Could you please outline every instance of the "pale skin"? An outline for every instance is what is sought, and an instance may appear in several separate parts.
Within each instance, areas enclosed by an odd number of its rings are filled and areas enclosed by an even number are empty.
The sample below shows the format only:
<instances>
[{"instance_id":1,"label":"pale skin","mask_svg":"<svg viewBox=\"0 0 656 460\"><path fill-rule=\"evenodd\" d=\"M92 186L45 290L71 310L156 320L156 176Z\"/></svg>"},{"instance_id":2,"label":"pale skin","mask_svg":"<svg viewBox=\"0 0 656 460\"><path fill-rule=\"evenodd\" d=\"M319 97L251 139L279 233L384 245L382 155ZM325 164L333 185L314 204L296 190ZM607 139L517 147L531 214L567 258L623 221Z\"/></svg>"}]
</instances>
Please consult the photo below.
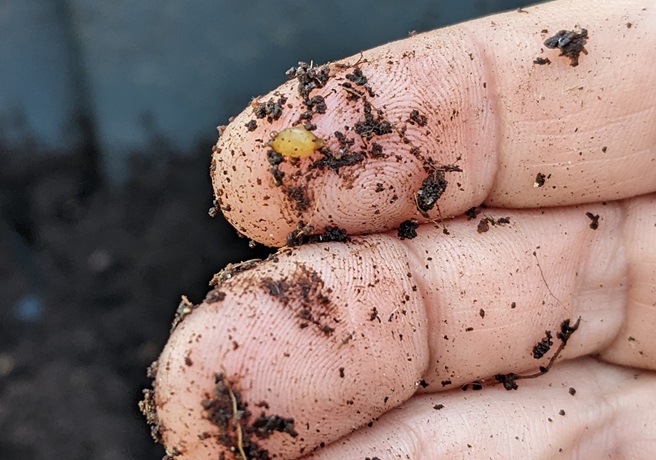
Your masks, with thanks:
<instances>
[{"instance_id":1,"label":"pale skin","mask_svg":"<svg viewBox=\"0 0 656 460\"><path fill-rule=\"evenodd\" d=\"M155 389L162 439L168 451L186 459L242 458L216 441L221 429L208 421L202 402L214 393L214 375L222 372L252 412L294 419L295 438L282 431L255 442L277 458L411 458L656 458L656 105L656 74L651 63L656 49L656 8L652 1L555 1L412 37L332 64L328 83L308 96L323 95L328 110L312 117L316 133L334 152L340 146L333 132L340 130L366 150L376 141L389 156L365 160L337 171L317 169L311 180L293 178L322 156L319 152L294 164L283 162L283 186L273 184L265 144L273 133L294 125L305 108L294 80L259 100L288 96L279 120L258 119L255 131L244 126L255 117L251 106L226 127L213 154L213 183L225 215L243 234L266 245L280 247L300 220L318 230L335 225L352 235L350 242L317 243L281 251L277 258L235 275L217 288L226 296L212 295L177 326L160 357ZM530 351L549 329L555 335L564 319L582 320L551 370L541 377L519 381L515 392L491 383L497 373L534 373L551 355L536 361ZM393 132L364 140L346 128L363 119L363 96L351 101L341 85L357 63L376 95L365 97L394 126ZM448 185L434 208L424 215L417 211L415 195L427 174L411 151L414 146L438 165L457 165L463 172L445 172ZM578 66L541 44L551 35L577 24L588 29L589 37ZM300 210L284 187L307 184L309 205ZM413 217L421 223L414 239L399 239L395 227ZM485 216L510 220L479 234L477 223ZM481 379L488 383L479 391L462 391L461 386ZM472 221L462 214L483 202L487 207ZM425 126L407 121L412 109L427 117ZM534 65L535 57L550 58L550 65ZM545 176L544 186L534 184L539 173ZM586 212L599 218L596 230Z\"/></svg>"}]
</instances>

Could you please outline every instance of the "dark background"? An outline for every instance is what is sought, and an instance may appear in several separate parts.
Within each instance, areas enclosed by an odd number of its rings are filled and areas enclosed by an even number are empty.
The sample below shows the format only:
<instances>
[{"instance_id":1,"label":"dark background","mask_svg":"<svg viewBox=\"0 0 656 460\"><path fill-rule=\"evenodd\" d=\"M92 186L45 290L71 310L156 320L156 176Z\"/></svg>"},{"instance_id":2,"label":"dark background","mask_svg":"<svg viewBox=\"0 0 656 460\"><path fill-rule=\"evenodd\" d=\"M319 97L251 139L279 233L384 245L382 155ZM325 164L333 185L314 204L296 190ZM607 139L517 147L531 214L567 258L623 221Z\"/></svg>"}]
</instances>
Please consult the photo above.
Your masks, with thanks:
<instances>
[{"instance_id":1,"label":"dark background","mask_svg":"<svg viewBox=\"0 0 656 460\"><path fill-rule=\"evenodd\" d=\"M300 0L231 2L223 0L147 0L100 2L89 0L0 0L0 459L160 459L164 450L154 445L136 406L146 381L145 369L165 343L171 319L182 294L197 302L203 298L213 274L229 262L264 256L265 249L251 250L220 217L213 220L206 215L212 199L208 175L209 153L216 136L215 127L247 105L252 97L267 92L285 80L284 71L301 60L320 63L354 54L361 50L418 32L526 4L510 0L413 1L387 0L313 2Z\"/></svg>"}]
</instances>

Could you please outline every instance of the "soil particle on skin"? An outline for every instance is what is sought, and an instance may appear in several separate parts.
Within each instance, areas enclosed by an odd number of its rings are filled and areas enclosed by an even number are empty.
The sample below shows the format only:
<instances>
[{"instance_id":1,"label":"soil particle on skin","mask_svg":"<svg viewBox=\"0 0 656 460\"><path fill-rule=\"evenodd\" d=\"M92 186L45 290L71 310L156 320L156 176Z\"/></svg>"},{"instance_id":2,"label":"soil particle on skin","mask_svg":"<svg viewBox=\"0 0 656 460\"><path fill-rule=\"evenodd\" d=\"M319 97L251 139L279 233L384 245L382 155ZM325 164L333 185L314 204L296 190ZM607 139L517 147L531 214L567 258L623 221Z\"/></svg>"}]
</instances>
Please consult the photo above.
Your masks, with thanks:
<instances>
[{"instance_id":1,"label":"soil particle on skin","mask_svg":"<svg viewBox=\"0 0 656 460\"><path fill-rule=\"evenodd\" d=\"M257 129L257 123L255 119L251 120L247 123L246 122L245 126L249 132L251 132Z\"/></svg>"},{"instance_id":2,"label":"soil particle on skin","mask_svg":"<svg viewBox=\"0 0 656 460\"><path fill-rule=\"evenodd\" d=\"M148 367L146 373L147 378L153 380L156 378L159 368L159 361L155 359Z\"/></svg>"},{"instance_id":3,"label":"soil particle on skin","mask_svg":"<svg viewBox=\"0 0 656 460\"><path fill-rule=\"evenodd\" d=\"M475 219L478 215L481 208L485 208L485 206L484 205L479 208L477 207L473 207L469 209L465 212L465 216L467 217L467 220L471 220Z\"/></svg>"},{"instance_id":4,"label":"soil particle on skin","mask_svg":"<svg viewBox=\"0 0 656 460\"><path fill-rule=\"evenodd\" d=\"M559 56L564 56L570 59L570 66L574 67L578 66L580 54L588 54L585 47L588 37L588 33L587 29L582 28L578 30L570 30L572 31L561 30L553 36L544 41L544 46L553 49L559 49L561 52Z\"/></svg>"},{"instance_id":5,"label":"soil particle on skin","mask_svg":"<svg viewBox=\"0 0 656 460\"><path fill-rule=\"evenodd\" d=\"M214 379L214 391L201 402L207 420L219 428L219 433L214 435L219 443L227 448L235 454L236 458L267 460L273 458L268 451L258 445L257 440L269 438L275 432L288 434L291 438L296 438L299 434L295 431L293 418L287 418L276 415L269 415L262 411L259 416L255 416L248 408L248 403L244 401L236 381L227 379L223 373L216 373Z\"/></svg>"},{"instance_id":6,"label":"soil particle on skin","mask_svg":"<svg viewBox=\"0 0 656 460\"><path fill-rule=\"evenodd\" d=\"M356 85L361 86L366 90L370 97L375 97L376 95L369 84L366 76L364 75L359 67L355 67L352 73L347 73L344 77Z\"/></svg>"},{"instance_id":7,"label":"soil particle on skin","mask_svg":"<svg viewBox=\"0 0 656 460\"><path fill-rule=\"evenodd\" d=\"M484 233L488 231L490 227L490 225L495 226L502 226L510 223L509 217L503 217L495 219L491 217L487 216L481 219L478 224L477 229L477 233Z\"/></svg>"},{"instance_id":8,"label":"soil particle on skin","mask_svg":"<svg viewBox=\"0 0 656 460\"><path fill-rule=\"evenodd\" d=\"M383 152L383 149L381 145L375 142L374 141L371 145L371 157L375 159L382 158L387 158L388 155Z\"/></svg>"},{"instance_id":9,"label":"soil particle on skin","mask_svg":"<svg viewBox=\"0 0 656 460\"><path fill-rule=\"evenodd\" d=\"M427 123L427 117L419 112L418 110L412 110L409 117L409 123L413 124L417 124L417 125L422 127L426 125Z\"/></svg>"},{"instance_id":10,"label":"soil particle on skin","mask_svg":"<svg viewBox=\"0 0 656 460\"><path fill-rule=\"evenodd\" d=\"M352 84L348 82L345 82L340 84L345 90L347 93L346 99L349 101L356 101L360 99L365 97L365 95L363 91L358 90L354 88Z\"/></svg>"},{"instance_id":11,"label":"soil particle on skin","mask_svg":"<svg viewBox=\"0 0 656 460\"><path fill-rule=\"evenodd\" d=\"M258 265L263 261L260 259L253 259L234 264L230 263L223 269L214 275L209 283L210 286L213 286L217 289L236 275L252 269Z\"/></svg>"},{"instance_id":12,"label":"soil particle on skin","mask_svg":"<svg viewBox=\"0 0 656 460\"><path fill-rule=\"evenodd\" d=\"M549 58L546 58L538 57L534 59L533 63L537 65L547 65L551 64L551 62Z\"/></svg>"},{"instance_id":13,"label":"soil particle on skin","mask_svg":"<svg viewBox=\"0 0 656 460\"><path fill-rule=\"evenodd\" d=\"M267 150L267 157L268 161L271 166L269 171L273 178L275 185L278 186L282 185L282 180L285 174L285 173L279 170L279 165L284 161L284 157L278 153L273 150Z\"/></svg>"},{"instance_id":14,"label":"soil particle on skin","mask_svg":"<svg viewBox=\"0 0 656 460\"><path fill-rule=\"evenodd\" d=\"M143 389L143 395L144 399L138 403L139 409L146 419L146 421L150 428L150 432L153 439L156 443L161 443L161 428L156 409L156 400L154 391L150 389Z\"/></svg>"},{"instance_id":15,"label":"soil particle on skin","mask_svg":"<svg viewBox=\"0 0 656 460\"><path fill-rule=\"evenodd\" d=\"M431 173L423 182L416 194L416 205L419 211L425 213L432 209L446 189L448 182L445 177L444 170L438 169Z\"/></svg>"},{"instance_id":16,"label":"soil particle on skin","mask_svg":"<svg viewBox=\"0 0 656 460\"><path fill-rule=\"evenodd\" d=\"M307 125L306 129L311 130L309 131L316 129L316 125L310 122L310 121L315 113L322 114L326 113L327 109L327 105L324 98L319 95L311 97L305 99L304 103L308 110L300 114L297 124L304 123L302 124Z\"/></svg>"},{"instance_id":17,"label":"soil particle on skin","mask_svg":"<svg viewBox=\"0 0 656 460\"><path fill-rule=\"evenodd\" d=\"M411 219L402 222L399 226L397 233L398 237L402 240L407 239L414 239L417 235L417 229L419 225L419 221L415 219Z\"/></svg>"},{"instance_id":18,"label":"soil particle on skin","mask_svg":"<svg viewBox=\"0 0 656 460\"><path fill-rule=\"evenodd\" d=\"M572 387L570 387L568 391L570 395L574 396L576 393L576 389Z\"/></svg>"},{"instance_id":19,"label":"soil particle on skin","mask_svg":"<svg viewBox=\"0 0 656 460\"><path fill-rule=\"evenodd\" d=\"M553 344L551 331L546 330L545 333L545 337L542 338L540 342L536 343L533 348L532 355L534 359L541 359L551 348Z\"/></svg>"},{"instance_id":20,"label":"soil particle on skin","mask_svg":"<svg viewBox=\"0 0 656 460\"><path fill-rule=\"evenodd\" d=\"M534 188L538 188L542 187L551 176L551 174L550 173L547 177L546 175L542 173L538 173L536 176L533 186Z\"/></svg>"},{"instance_id":21,"label":"soil particle on skin","mask_svg":"<svg viewBox=\"0 0 656 460\"><path fill-rule=\"evenodd\" d=\"M599 227L599 220L600 216L598 214L594 214L590 212L586 212L586 216L590 219L589 229L590 228L593 230L597 230Z\"/></svg>"},{"instance_id":22,"label":"soil particle on skin","mask_svg":"<svg viewBox=\"0 0 656 460\"><path fill-rule=\"evenodd\" d=\"M458 166L452 165L444 165L446 166L434 167L429 172L428 176L423 182L416 194L415 198L417 210L425 216L427 212L434 208L440 198L447 188L448 182L445 175L446 172L463 172Z\"/></svg>"},{"instance_id":23,"label":"soil particle on skin","mask_svg":"<svg viewBox=\"0 0 656 460\"><path fill-rule=\"evenodd\" d=\"M219 202L215 199L214 198L212 205L208 210L208 214L210 218L215 218L220 212L220 207Z\"/></svg>"},{"instance_id":24,"label":"soil particle on skin","mask_svg":"<svg viewBox=\"0 0 656 460\"><path fill-rule=\"evenodd\" d=\"M334 134L339 144L339 148L337 152L333 152L334 158L338 160L342 158L342 157L351 153L350 149L355 143L355 139L350 139L345 136L341 131L335 131Z\"/></svg>"},{"instance_id":25,"label":"soil particle on skin","mask_svg":"<svg viewBox=\"0 0 656 460\"><path fill-rule=\"evenodd\" d=\"M341 167L351 166L364 161L365 157L364 152L359 152L344 154L336 153L338 154L333 153L329 148L325 147L319 150L322 153L323 157L310 164L309 168L323 170L326 168L338 173Z\"/></svg>"},{"instance_id":26,"label":"soil particle on skin","mask_svg":"<svg viewBox=\"0 0 656 460\"><path fill-rule=\"evenodd\" d=\"M518 375L514 373L509 373L507 374L499 374L495 375L495 380L503 385L506 390L517 390L518 386L516 382Z\"/></svg>"},{"instance_id":27,"label":"soil particle on skin","mask_svg":"<svg viewBox=\"0 0 656 460\"><path fill-rule=\"evenodd\" d=\"M484 218L479 221L477 228L478 233L484 233L488 231L489 229L489 223L487 218Z\"/></svg>"},{"instance_id":28,"label":"soil particle on skin","mask_svg":"<svg viewBox=\"0 0 656 460\"><path fill-rule=\"evenodd\" d=\"M573 324L571 324L571 320L569 319L564 320L561 324L560 330L557 334L557 338L562 341L563 348L565 344L566 345L569 339L574 332L578 329L580 322L580 318Z\"/></svg>"},{"instance_id":29,"label":"soil particle on skin","mask_svg":"<svg viewBox=\"0 0 656 460\"><path fill-rule=\"evenodd\" d=\"M516 382L521 379L530 379L539 377L547 373L560 355L571 336L579 327L581 318L579 317L573 325L570 319L564 320L560 326L560 330L557 334L557 337L561 342L557 349L552 356L546 366L539 366L538 372L532 374L520 375L512 373L495 375L495 381L503 384L505 390L515 390L519 387ZM533 347L533 356L537 359L547 353L552 345L552 335L550 331L545 331L545 337Z\"/></svg>"},{"instance_id":30,"label":"soil particle on skin","mask_svg":"<svg viewBox=\"0 0 656 460\"><path fill-rule=\"evenodd\" d=\"M197 305L194 305L187 297L183 295L179 304L176 310L172 323L171 328L171 332L173 332L179 323L186 317L191 314L193 310L197 308Z\"/></svg>"},{"instance_id":31,"label":"soil particle on skin","mask_svg":"<svg viewBox=\"0 0 656 460\"><path fill-rule=\"evenodd\" d=\"M369 317L369 320L372 321L378 320L378 322L381 322L382 321L379 315L378 309L375 307L373 307Z\"/></svg>"},{"instance_id":32,"label":"soil particle on skin","mask_svg":"<svg viewBox=\"0 0 656 460\"><path fill-rule=\"evenodd\" d=\"M356 122L353 130L364 139L369 140L375 135L382 135L391 133L393 130L392 124L385 118L383 112L377 109L374 117L372 105L366 101L364 103L364 120Z\"/></svg>"},{"instance_id":33,"label":"soil particle on skin","mask_svg":"<svg viewBox=\"0 0 656 460\"><path fill-rule=\"evenodd\" d=\"M260 283L261 288L285 307L293 311L299 322L299 327L303 329L312 326L324 336L332 335L338 320L334 317L336 310L328 296L332 291L326 288L322 279L316 271L302 264L298 264L297 268L291 275L275 279L271 277L264 277Z\"/></svg>"},{"instance_id":34,"label":"soil particle on skin","mask_svg":"<svg viewBox=\"0 0 656 460\"><path fill-rule=\"evenodd\" d=\"M180 450L174 448L173 451L169 452L163 457L162 456L162 460L175 460L181 455L183 455L183 452L179 451Z\"/></svg>"},{"instance_id":35,"label":"soil particle on skin","mask_svg":"<svg viewBox=\"0 0 656 460\"><path fill-rule=\"evenodd\" d=\"M213 290L209 292L206 296L204 300L204 302L209 304L214 303L220 302L224 300L226 296L226 293L217 289L213 289Z\"/></svg>"},{"instance_id":36,"label":"soil particle on skin","mask_svg":"<svg viewBox=\"0 0 656 460\"><path fill-rule=\"evenodd\" d=\"M277 99L272 98L267 101L263 103L257 103L253 106L254 114L258 119L265 119L271 124L274 120L278 120L282 114L283 109L284 105L287 101L287 98L284 96L279 96L279 98Z\"/></svg>"},{"instance_id":37,"label":"soil particle on skin","mask_svg":"<svg viewBox=\"0 0 656 460\"><path fill-rule=\"evenodd\" d=\"M294 209L300 213L305 212L311 206L311 201L308 196L307 191L307 187L303 186L291 186L285 188L284 192L288 199L293 203Z\"/></svg>"},{"instance_id":38,"label":"soil particle on skin","mask_svg":"<svg viewBox=\"0 0 656 460\"><path fill-rule=\"evenodd\" d=\"M301 221L297 224L297 228L291 232L286 237L286 245L289 247L299 246L304 244L313 243L329 242L333 241L338 242L347 242L350 240L346 231L345 230L335 226L326 226L323 233L313 234L314 228Z\"/></svg>"},{"instance_id":39,"label":"soil particle on skin","mask_svg":"<svg viewBox=\"0 0 656 460\"><path fill-rule=\"evenodd\" d=\"M315 113L322 114L326 113L327 110L327 106L323 97L319 95L317 95L305 101L305 105L311 110Z\"/></svg>"},{"instance_id":40,"label":"soil particle on skin","mask_svg":"<svg viewBox=\"0 0 656 460\"><path fill-rule=\"evenodd\" d=\"M440 410L444 408L445 406L442 404L437 404L433 406L433 409L438 410Z\"/></svg>"},{"instance_id":41,"label":"soil particle on skin","mask_svg":"<svg viewBox=\"0 0 656 460\"><path fill-rule=\"evenodd\" d=\"M292 67L285 73L288 78L293 79L295 78L299 83L298 88L299 95L306 101L309 97L310 92L316 88L324 87L330 77L329 73L329 69L327 65L316 67L304 62L299 62L297 67Z\"/></svg>"}]
</instances>

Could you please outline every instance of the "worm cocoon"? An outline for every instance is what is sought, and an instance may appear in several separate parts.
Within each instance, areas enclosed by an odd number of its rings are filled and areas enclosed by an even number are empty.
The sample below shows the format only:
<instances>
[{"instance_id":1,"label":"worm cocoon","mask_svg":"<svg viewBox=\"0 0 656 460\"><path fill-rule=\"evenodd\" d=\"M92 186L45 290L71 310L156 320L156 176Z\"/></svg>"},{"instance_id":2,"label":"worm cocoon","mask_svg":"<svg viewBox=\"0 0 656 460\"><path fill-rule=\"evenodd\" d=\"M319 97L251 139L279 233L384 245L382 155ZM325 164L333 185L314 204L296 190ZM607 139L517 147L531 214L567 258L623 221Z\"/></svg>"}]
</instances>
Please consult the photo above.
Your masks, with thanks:
<instances>
[{"instance_id":1,"label":"worm cocoon","mask_svg":"<svg viewBox=\"0 0 656 460\"><path fill-rule=\"evenodd\" d=\"M314 151L318 150L324 146L324 141L317 137L311 132L301 126L294 126L280 131L267 145L282 156L293 158L304 158L312 155Z\"/></svg>"}]
</instances>

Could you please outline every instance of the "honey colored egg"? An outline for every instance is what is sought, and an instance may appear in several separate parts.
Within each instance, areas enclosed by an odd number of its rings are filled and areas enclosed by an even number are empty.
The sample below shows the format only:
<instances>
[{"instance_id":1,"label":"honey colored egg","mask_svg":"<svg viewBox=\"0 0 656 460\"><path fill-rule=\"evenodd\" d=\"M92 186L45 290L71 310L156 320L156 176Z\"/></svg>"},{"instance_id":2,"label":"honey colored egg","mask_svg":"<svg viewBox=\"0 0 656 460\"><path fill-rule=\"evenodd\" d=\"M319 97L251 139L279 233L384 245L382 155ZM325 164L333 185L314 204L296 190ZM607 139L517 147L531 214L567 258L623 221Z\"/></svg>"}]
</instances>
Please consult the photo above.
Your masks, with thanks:
<instances>
[{"instance_id":1,"label":"honey colored egg","mask_svg":"<svg viewBox=\"0 0 656 460\"><path fill-rule=\"evenodd\" d=\"M267 145L282 156L293 158L304 158L310 156L317 150L324 146L324 142L302 126L294 126L280 131Z\"/></svg>"}]
</instances>

